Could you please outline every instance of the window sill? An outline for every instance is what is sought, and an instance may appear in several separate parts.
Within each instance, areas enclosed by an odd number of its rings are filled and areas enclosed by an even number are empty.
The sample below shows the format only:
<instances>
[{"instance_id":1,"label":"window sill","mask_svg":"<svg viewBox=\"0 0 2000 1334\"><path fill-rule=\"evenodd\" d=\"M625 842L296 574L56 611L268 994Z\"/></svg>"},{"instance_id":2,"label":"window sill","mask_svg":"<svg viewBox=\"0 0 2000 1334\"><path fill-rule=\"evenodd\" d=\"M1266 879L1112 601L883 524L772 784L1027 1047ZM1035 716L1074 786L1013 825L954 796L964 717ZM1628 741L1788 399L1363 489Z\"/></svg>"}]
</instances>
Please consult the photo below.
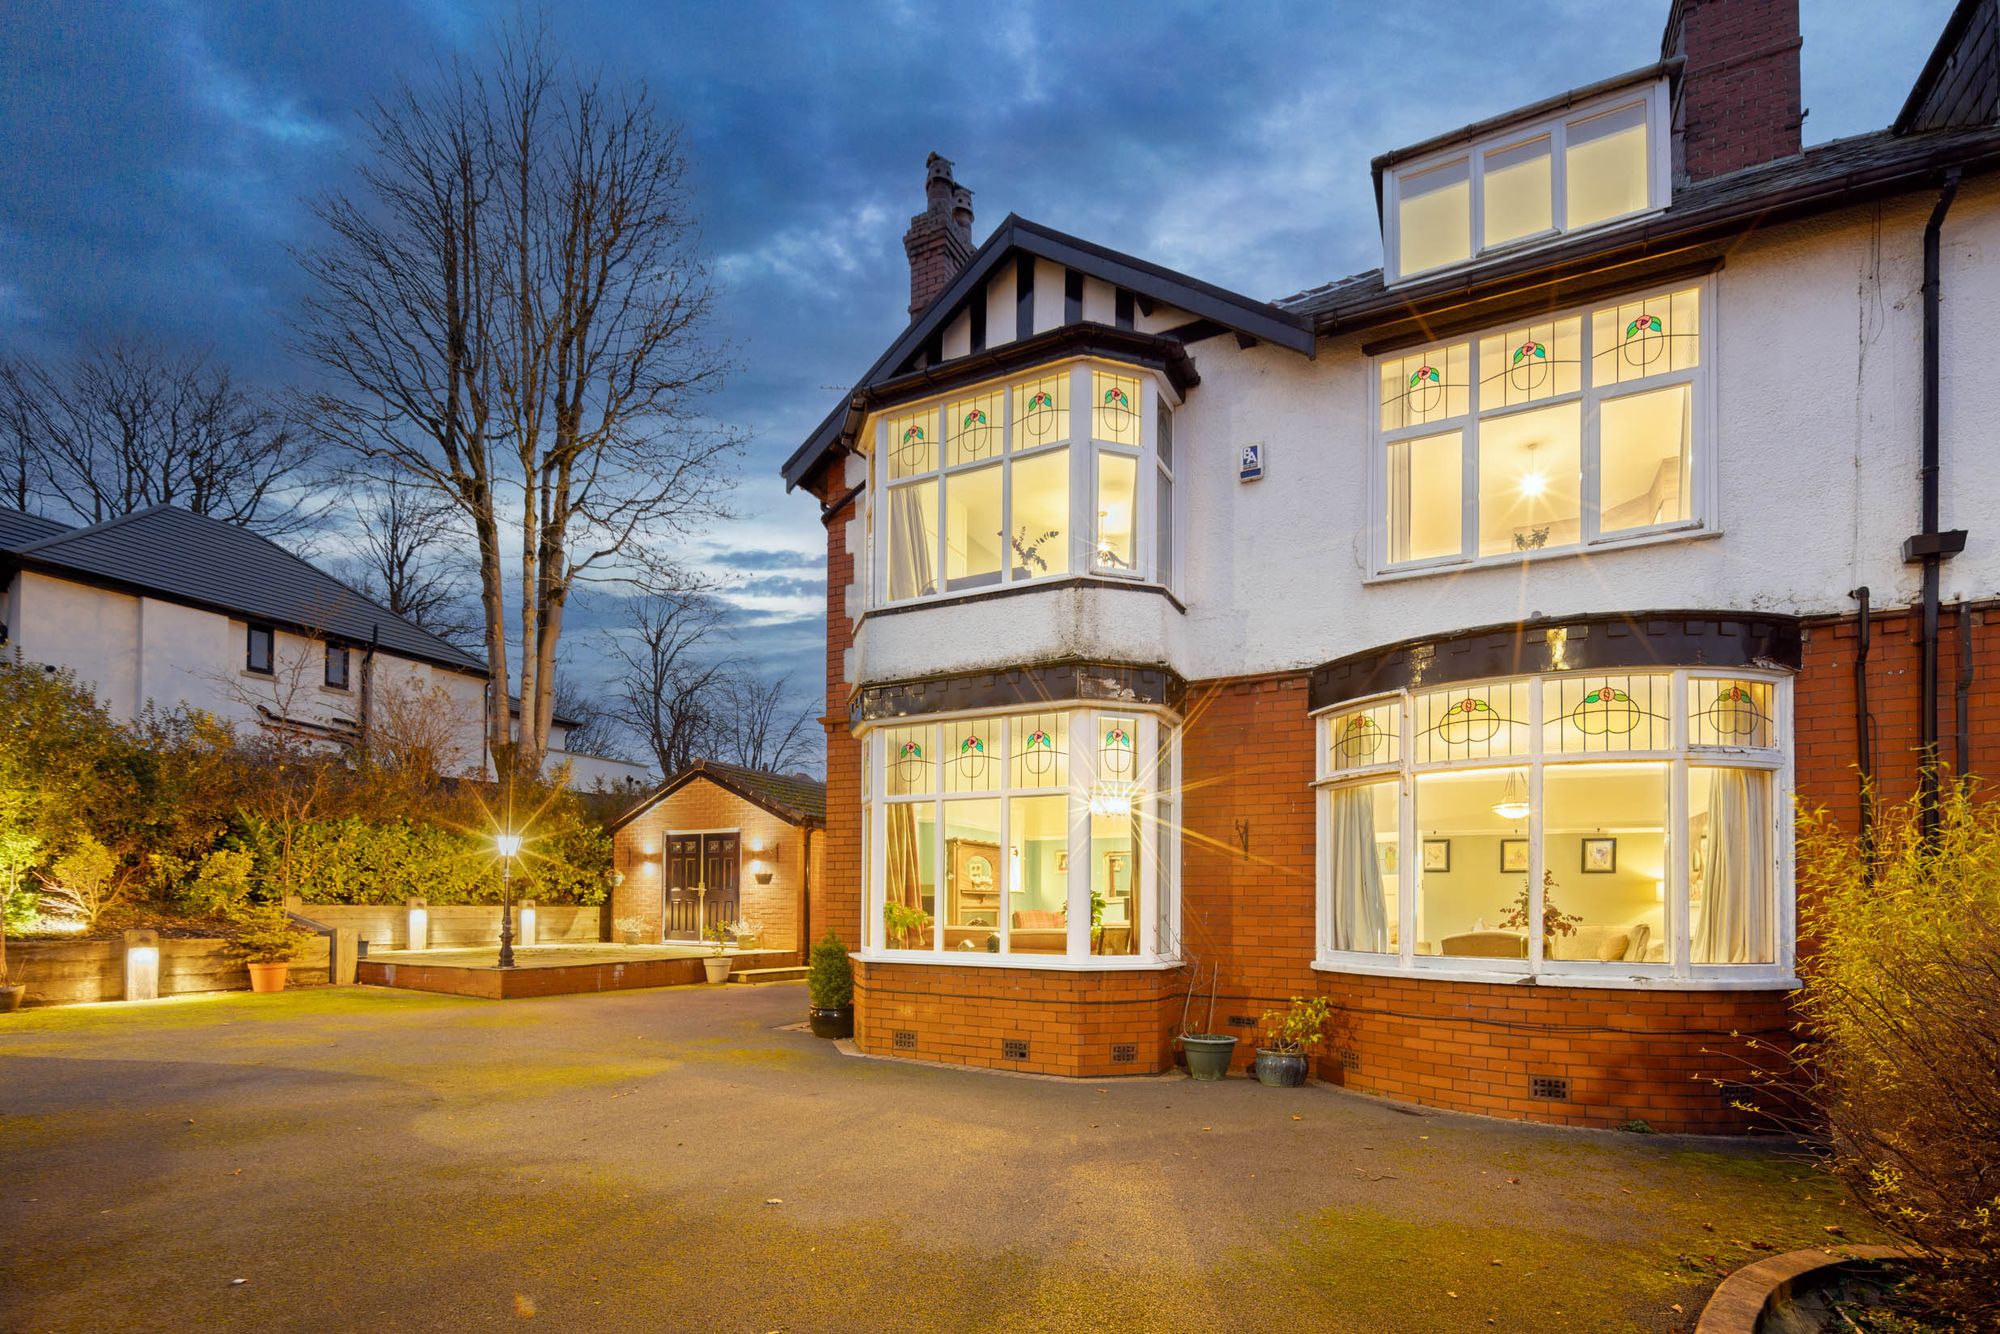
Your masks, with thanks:
<instances>
[{"instance_id":1,"label":"window sill","mask_svg":"<svg viewBox=\"0 0 2000 1334\"><path fill-rule=\"evenodd\" d=\"M1531 975L1525 971L1481 968L1468 961L1465 966L1407 967L1392 958L1380 963L1356 959L1316 959L1310 967L1317 972L1441 982L1463 982L1534 987L1554 987L1679 992L1769 991L1798 989L1801 981L1789 970L1775 967L1745 967L1741 976L1721 977L1676 977L1664 971L1650 973L1546 972Z\"/></svg>"},{"instance_id":2,"label":"window sill","mask_svg":"<svg viewBox=\"0 0 2000 1334\"><path fill-rule=\"evenodd\" d=\"M1095 575L1077 575L1043 580L1022 582L988 589L938 595L928 598L894 603L863 610L859 621L935 608L956 606L1026 594L1076 588L1100 588L1155 594L1163 598L1181 614L1186 615L1186 605L1162 584L1131 577Z\"/></svg>"},{"instance_id":3,"label":"window sill","mask_svg":"<svg viewBox=\"0 0 2000 1334\"><path fill-rule=\"evenodd\" d=\"M1531 553L1507 554L1465 560L1381 569L1365 578L1364 585L1382 584L1489 569L1516 569L1535 564L1662 545L1700 541L1722 537L1722 530L1714 527L1685 526L1652 532L1629 538L1603 539L1593 543Z\"/></svg>"},{"instance_id":4,"label":"window sill","mask_svg":"<svg viewBox=\"0 0 2000 1334\"><path fill-rule=\"evenodd\" d=\"M933 953L865 949L856 951L853 957L861 962L878 965L909 965L1084 972L1162 971L1182 966L1178 959L1150 959L1138 957L1094 957L1079 959L1066 956L1006 956L981 952Z\"/></svg>"}]
</instances>

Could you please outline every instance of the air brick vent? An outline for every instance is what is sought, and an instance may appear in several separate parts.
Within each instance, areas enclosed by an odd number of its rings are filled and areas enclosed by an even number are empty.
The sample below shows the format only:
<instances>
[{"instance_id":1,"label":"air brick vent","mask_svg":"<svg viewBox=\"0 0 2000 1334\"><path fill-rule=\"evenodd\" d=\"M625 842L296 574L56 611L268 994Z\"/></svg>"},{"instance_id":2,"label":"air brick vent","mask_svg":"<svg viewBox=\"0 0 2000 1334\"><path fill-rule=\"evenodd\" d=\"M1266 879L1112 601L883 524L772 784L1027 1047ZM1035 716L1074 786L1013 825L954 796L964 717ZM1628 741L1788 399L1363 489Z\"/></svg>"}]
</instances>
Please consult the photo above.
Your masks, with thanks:
<instances>
[{"instance_id":1,"label":"air brick vent","mask_svg":"<svg viewBox=\"0 0 2000 1334\"><path fill-rule=\"evenodd\" d=\"M894 1050L910 1051L917 1050L917 1033L912 1030L895 1030L892 1034L892 1042Z\"/></svg>"},{"instance_id":2,"label":"air brick vent","mask_svg":"<svg viewBox=\"0 0 2000 1334\"><path fill-rule=\"evenodd\" d=\"M1342 1069L1348 1072L1359 1072L1361 1068L1360 1056L1357 1050L1350 1048L1340 1048L1338 1054Z\"/></svg>"},{"instance_id":3,"label":"air brick vent","mask_svg":"<svg viewBox=\"0 0 2000 1334\"><path fill-rule=\"evenodd\" d=\"M1029 1059L1029 1044L1027 1040L1019 1039L1002 1039L1002 1053L1003 1059L1013 1061L1023 1061Z\"/></svg>"},{"instance_id":4,"label":"air brick vent","mask_svg":"<svg viewBox=\"0 0 2000 1334\"><path fill-rule=\"evenodd\" d=\"M1244 1028L1254 1028L1257 1022L1255 1016L1245 1015L1230 1015L1227 1019L1227 1025L1231 1027Z\"/></svg>"},{"instance_id":5,"label":"air brick vent","mask_svg":"<svg viewBox=\"0 0 2000 1334\"><path fill-rule=\"evenodd\" d=\"M1531 1098L1535 1099L1555 1101L1568 1101L1570 1097L1570 1083L1567 1077L1533 1076L1529 1080L1530 1088L1529 1093Z\"/></svg>"},{"instance_id":6,"label":"air brick vent","mask_svg":"<svg viewBox=\"0 0 2000 1334\"><path fill-rule=\"evenodd\" d=\"M1111 1060L1115 1063L1137 1063L1137 1044L1125 1043L1123 1044L1113 1044L1111 1050Z\"/></svg>"}]
</instances>

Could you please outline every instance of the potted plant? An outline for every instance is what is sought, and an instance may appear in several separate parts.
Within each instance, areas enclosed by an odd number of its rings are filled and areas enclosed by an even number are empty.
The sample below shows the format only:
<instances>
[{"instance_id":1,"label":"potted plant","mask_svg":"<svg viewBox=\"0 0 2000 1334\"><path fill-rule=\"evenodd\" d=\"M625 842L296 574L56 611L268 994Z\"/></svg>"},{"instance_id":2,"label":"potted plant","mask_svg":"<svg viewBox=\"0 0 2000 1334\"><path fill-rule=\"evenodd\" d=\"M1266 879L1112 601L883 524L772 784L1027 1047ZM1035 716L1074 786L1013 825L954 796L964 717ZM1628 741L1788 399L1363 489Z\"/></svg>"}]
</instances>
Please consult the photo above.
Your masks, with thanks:
<instances>
[{"instance_id":1,"label":"potted plant","mask_svg":"<svg viewBox=\"0 0 2000 1334\"><path fill-rule=\"evenodd\" d=\"M891 948L924 948L928 943L926 938L932 921L931 915L923 909L891 902L883 904L886 934Z\"/></svg>"},{"instance_id":2,"label":"potted plant","mask_svg":"<svg viewBox=\"0 0 2000 1334\"><path fill-rule=\"evenodd\" d=\"M812 947L808 969L809 1021L812 1033L826 1039L851 1038L853 1034L853 976L848 949L830 929L826 936Z\"/></svg>"},{"instance_id":3,"label":"potted plant","mask_svg":"<svg viewBox=\"0 0 2000 1334\"><path fill-rule=\"evenodd\" d=\"M1304 998L1294 996L1288 1009L1267 1011L1262 1017L1262 1040L1256 1051L1253 1070L1259 1082L1271 1087L1298 1087L1306 1081L1309 1065L1308 1055L1322 1040L1331 1009L1330 1001L1323 997Z\"/></svg>"},{"instance_id":4,"label":"potted plant","mask_svg":"<svg viewBox=\"0 0 2000 1334\"><path fill-rule=\"evenodd\" d=\"M719 922L710 926L706 932L711 944L711 954L702 960L707 982L713 984L727 982L734 961L725 954L729 932L728 926Z\"/></svg>"},{"instance_id":5,"label":"potted plant","mask_svg":"<svg viewBox=\"0 0 2000 1334\"><path fill-rule=\"evenodd\" d=\"M1198 961L1192 959L1189 964L1189 984L1178 1041L1184 1053L1191 1078L1202 1081L1219 1081L1226 1077L1237 1041L1237 1037L1207 1031L1197 1032L1189 1030L1188 1017L1200 970ZM1218 962L1211 974L1211 986L1206 1027L1211 1028L1220 966Z\"/></svg>"},{"instance_id":6,"label":"potted plant","mask_svg":"<svg viewBox=\"0 0 2000 1334\"><path fill-rule=\"evenodd\" d=\"M283 990L287 981L290 961L310 935L275 912L252 917L229 944L228 951L244 961L249 973L252 991L258 993L275 993Z\"/></svg>"},{"instance_id":7,"label":"potted plant","mask_svg":"<svg viewBox=\"0 0 2000 1334\"><path fill-rule=\"evenodd\" d=\"M629 945L637 945L642 943L646 927L645 919L635 917L621 917L616 920L615 926L623 943Z\"/></svg>"},{"instance_id":8,"label":"potted plant","mask_svg":"<svg viewBox=\"0 0 2000 1334\"><path fill-rule=\"evenodd\" d=\"M730 930L734 937L737 948L745 950L754 949L758 938L761 934L761 924L744 916L730 925Z\"/></svg>"}]
</instances>

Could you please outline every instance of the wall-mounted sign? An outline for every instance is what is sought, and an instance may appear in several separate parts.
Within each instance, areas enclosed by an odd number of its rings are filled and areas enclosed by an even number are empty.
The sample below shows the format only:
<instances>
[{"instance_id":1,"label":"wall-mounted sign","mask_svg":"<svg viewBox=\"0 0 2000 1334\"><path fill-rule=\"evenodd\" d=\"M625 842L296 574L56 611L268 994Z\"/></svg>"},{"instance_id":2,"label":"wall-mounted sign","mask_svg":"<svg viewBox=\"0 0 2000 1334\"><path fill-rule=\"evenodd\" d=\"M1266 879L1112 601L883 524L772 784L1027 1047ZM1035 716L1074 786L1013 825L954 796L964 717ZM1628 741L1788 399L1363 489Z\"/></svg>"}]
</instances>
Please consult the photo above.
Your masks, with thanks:
<instances>
[{"instance_id":1,"label":"wall-mounted sign","mask_svg":"<svg viewBox=\"0 0 2000 1334\"><path fill-rule=\"evenodd\" d=\"M1240 450L1239 463L1239 481L1248 481L1260 479L1264 474L1263 442L1256 442L1243 445Z\"/></svg>"}]
</instances>

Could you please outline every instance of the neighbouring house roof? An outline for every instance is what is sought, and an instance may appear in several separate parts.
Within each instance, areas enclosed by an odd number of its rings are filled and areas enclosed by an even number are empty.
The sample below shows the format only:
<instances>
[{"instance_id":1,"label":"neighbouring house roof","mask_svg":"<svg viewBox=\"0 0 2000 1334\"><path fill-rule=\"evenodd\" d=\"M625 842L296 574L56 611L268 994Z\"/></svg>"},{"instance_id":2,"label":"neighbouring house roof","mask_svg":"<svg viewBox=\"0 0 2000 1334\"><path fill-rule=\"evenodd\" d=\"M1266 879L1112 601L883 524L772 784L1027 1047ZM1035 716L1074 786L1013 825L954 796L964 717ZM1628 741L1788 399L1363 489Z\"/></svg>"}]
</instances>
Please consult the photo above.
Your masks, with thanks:
<instances>
[{"instance_id":1,"label":"neighbouring house roof","mask_svg":"<svg viewBox=\"0 0 2000 1334\"><path fill-rule=\"evenodd\" d=\"M0 507L0 552L11 552L70 530L68 525L11 508Z\"/></svg>"},{"instance_id":2,"label":"neighbouring house roof","mask_svg":"<svg viewBox=\"0 0 2000 1334\"><path fill-rule=\"evenodd\" d=\"M949 324L974 299L983 300L987 282L1011 256L1024 255L1046 260L1134 293L1136 298L1186 311L1198 321L1187 333L1207 337L1226 332L1272 343L1309 356L1316 345L1307 322L1278 307L1010 214L977 250L961 272L872 365L843 402L832 411L782 467L788 490L803 481L849 436L876 398L920 384L927 369L918 364ZM993 361L997 371L1031 344L1044 355L1054 355L1081 330L1140 358L1186 361L1181 347L1187 336L1145 334L1087 323L1044 333L1031 340L1012 340L949 364L976 364L981 357Z\"/></svg>"},{"instance_id":3,"label":"neighbouring house roof","mask_svg":"<svg viewBox=\"0 0 2000 1334\"><path fill-rule=\"evenodd\" d=\"M1892 126L1896 133L1991 122L2000 111L2000 0L1960 0Z\"/></svg>"},{"instance_id":4,"label":"neighbouring house roof","mask_svg":"<svg viewBox=\"0 0 2000 1334\"><path fill-rule=\"evenodd\" d=\"M81 529L66 529L7 551L6 563L39 572L280 626L306 635L364 646L374 642L388 652L448 669L485 675L485 662L408 621L268 539L235 525L165 504Z\"/></svg>"},{"instance_id":5,"label":"neighbouring house roof","mask_svg":"<svg viewBox=\"0 0 2000 1334\"><path fill-rule=\"evenodd\" d=\"M704 778L794 825L824 825L826 812L825 784L802 774L781 774L707 760L698 760L678 772L611 823L613 831L650 810L692 781Z\"/></svg>"},{"instance_id":6,"label":"neighbouring house roof","mask_svg":"<svg viewBox=\"0 0 2000 1334\"><path fill-rule=\"evenodd\" d=\"M1386 287L1379 268L1281 298L1277 305L1310 319L1321 336L1385 325L1470 307L1497 294L1530 291L1567 276L1667 262L1692 255L1699 246L1758 227L1936 184L1948 168L1975 171L2000 167L2000 127L1985 125L1898 135L1889 129L1832 141L1790 157L1680 187L1668 209L1642 222L1583 234L1533 250L1462 267L1432 279Z\"/></svg>"}]
</instances>

